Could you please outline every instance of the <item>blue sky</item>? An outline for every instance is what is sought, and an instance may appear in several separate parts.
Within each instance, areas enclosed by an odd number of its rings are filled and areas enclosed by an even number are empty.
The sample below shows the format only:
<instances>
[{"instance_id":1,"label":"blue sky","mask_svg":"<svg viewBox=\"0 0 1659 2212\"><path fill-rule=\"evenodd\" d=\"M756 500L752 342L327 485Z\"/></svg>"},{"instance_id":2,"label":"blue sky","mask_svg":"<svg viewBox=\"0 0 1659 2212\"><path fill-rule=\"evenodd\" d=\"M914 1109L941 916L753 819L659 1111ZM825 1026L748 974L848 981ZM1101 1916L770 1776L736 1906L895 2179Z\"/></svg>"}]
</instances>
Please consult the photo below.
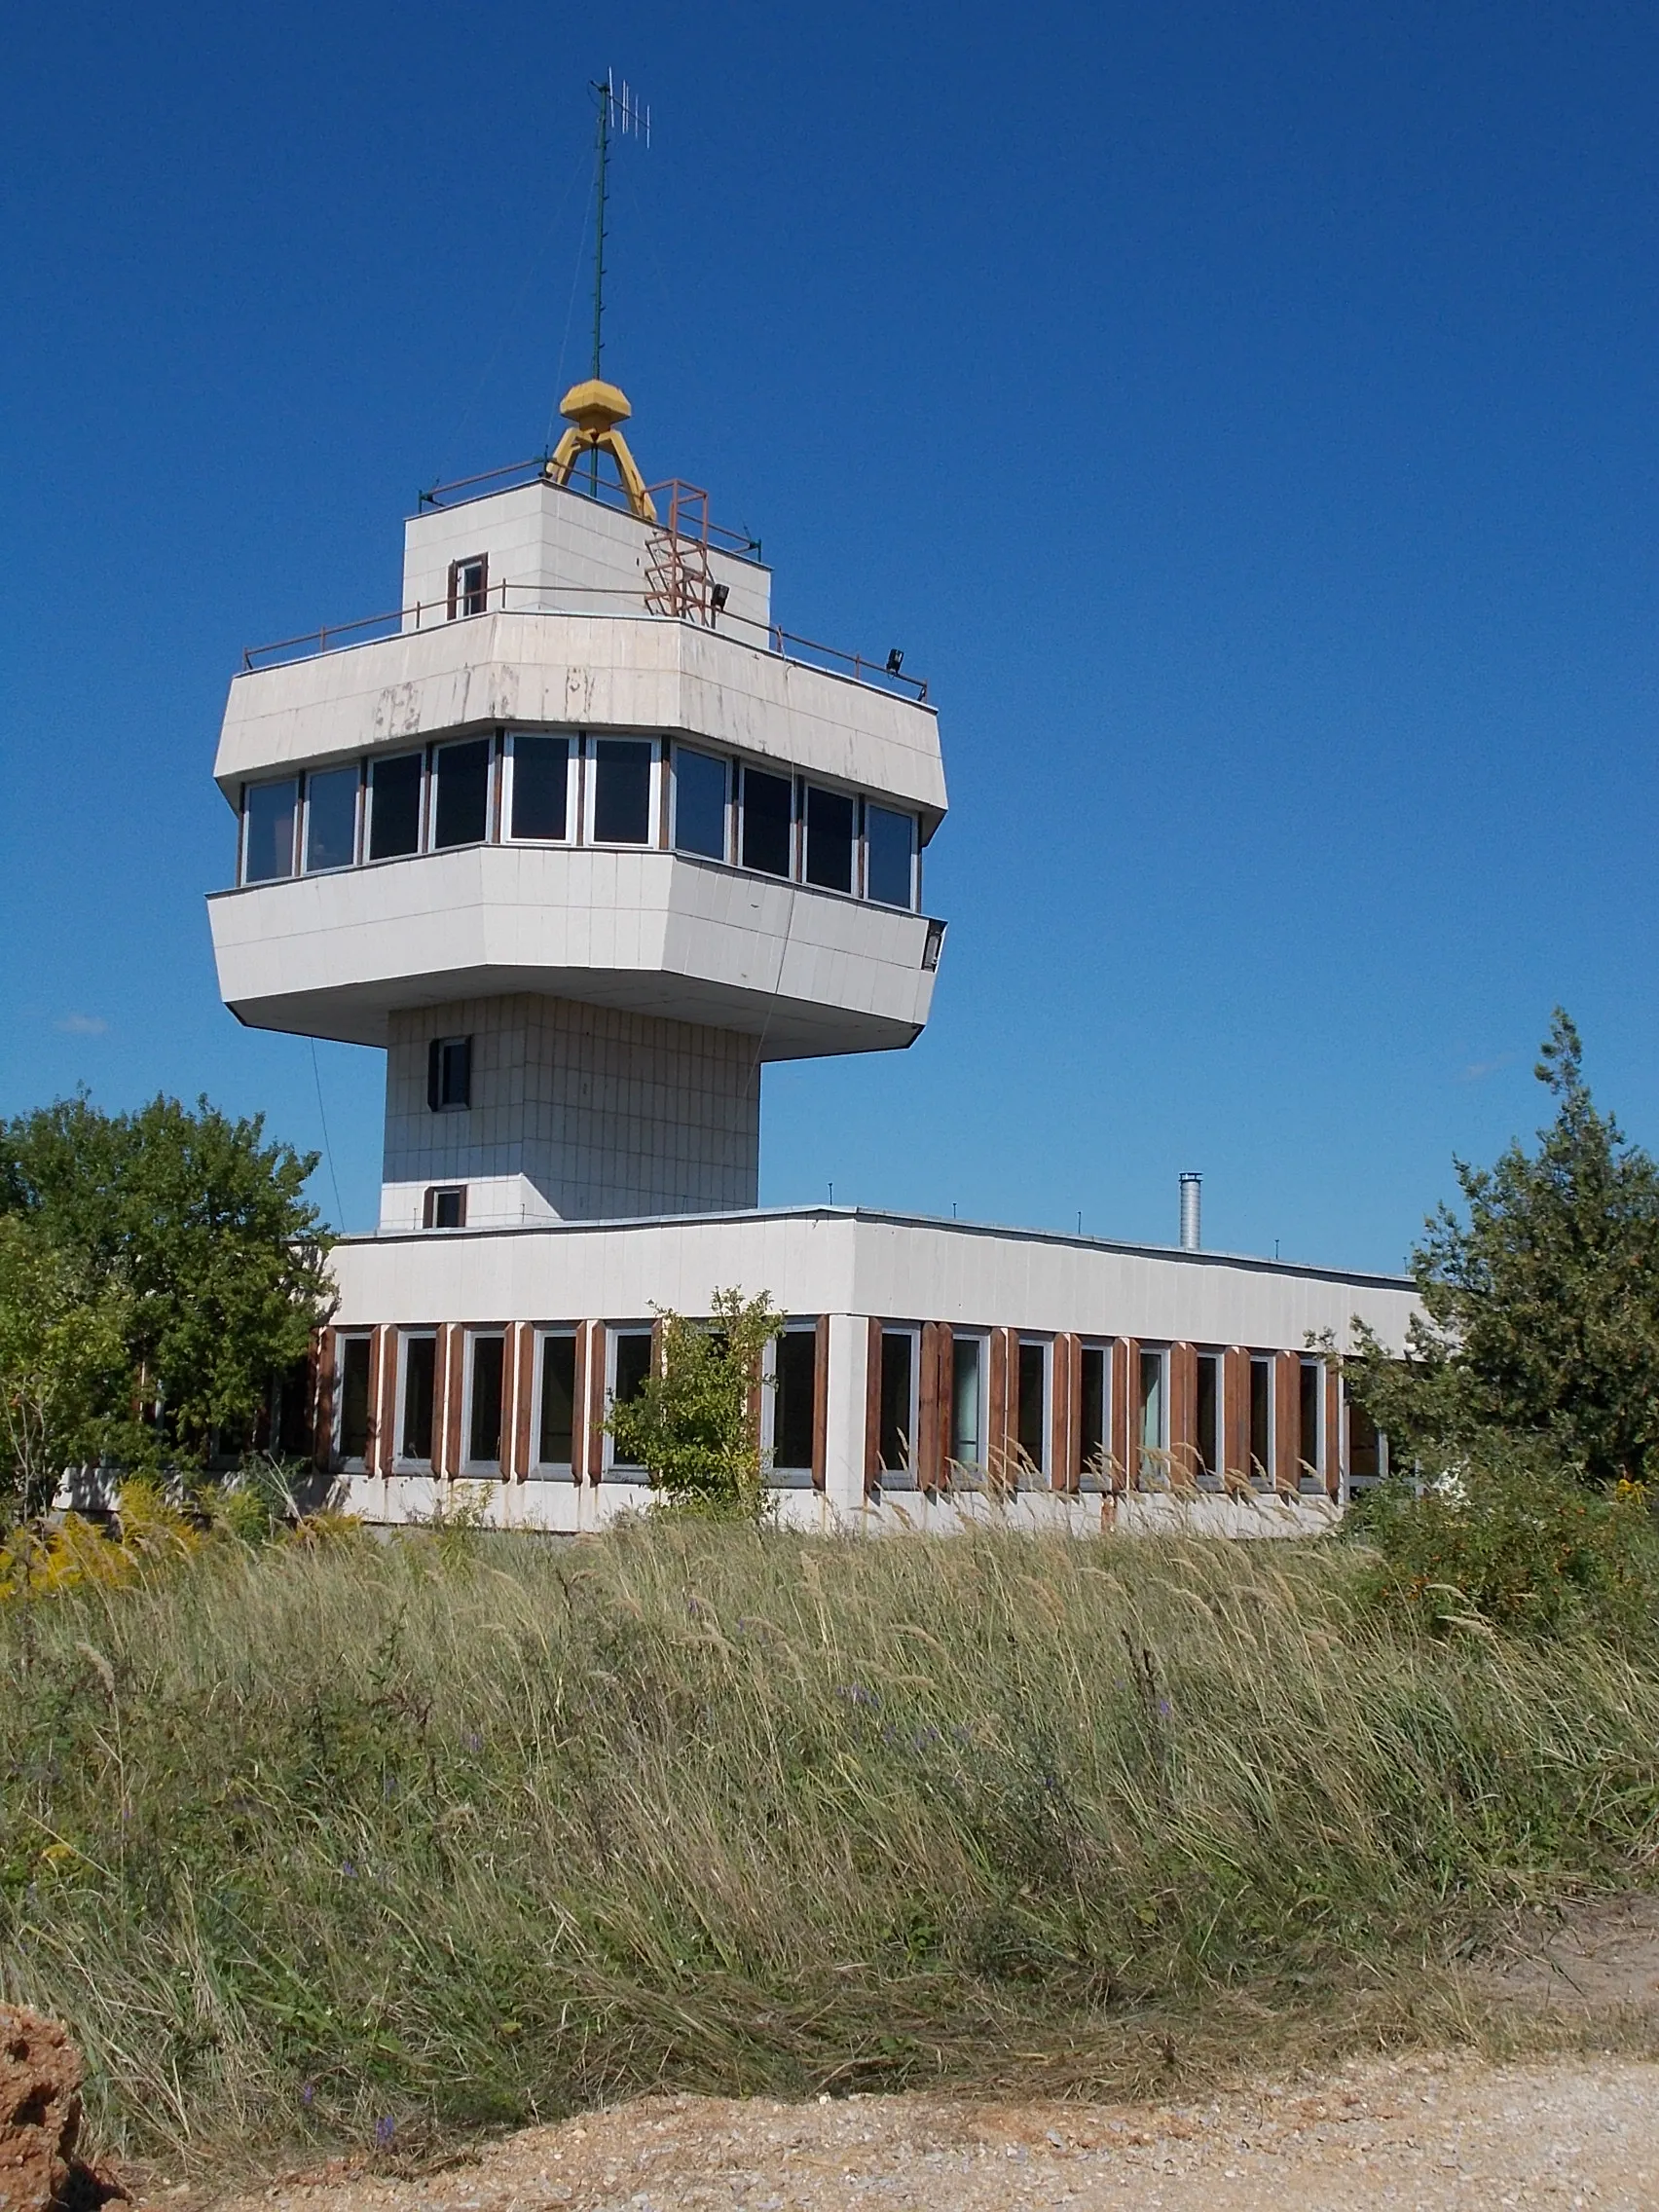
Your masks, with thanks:
<instances>
[{"instance_id":1,"label":"blue sky","mask_svg":"<svg viewBox=\"0 0 1659 2212\"><path fill-rule=\"evenodd\" d=\"M866 652L900 644L940 703L953 812L928 856L927 904L952 922L930 1030L911 1052L767 1072L762 1198L835 1198L1169 1241L1182 1167L1205 1172L1206 1242L1341 1264L1395 1266L1452 1171L1544 1118L1531 1061L1558 999L1579 1019L1594 1088L1642 1141L1659 1144L1655 823L1658 17L1641 6L963 6L614 5L604 13L516 5L101 9L69 4L13 15L0 173L6 577L0 631L0 1113L86 1085L107 1105L201 1091L329 1155L316 1195L350 1228L373 1220L380 1143L380 1056L244 1031L218 1005L202 898L232 872L233 827L208 774L227 681L243 645L395 605L401 520L419 487L540 451L558 392L585 365L591 115L585 81L610 65L651 100L654 144L617 159L606 367L629 389L643 466L711 486L717 515L761 535L788 626Z\"/></svg>"}]
</instances>

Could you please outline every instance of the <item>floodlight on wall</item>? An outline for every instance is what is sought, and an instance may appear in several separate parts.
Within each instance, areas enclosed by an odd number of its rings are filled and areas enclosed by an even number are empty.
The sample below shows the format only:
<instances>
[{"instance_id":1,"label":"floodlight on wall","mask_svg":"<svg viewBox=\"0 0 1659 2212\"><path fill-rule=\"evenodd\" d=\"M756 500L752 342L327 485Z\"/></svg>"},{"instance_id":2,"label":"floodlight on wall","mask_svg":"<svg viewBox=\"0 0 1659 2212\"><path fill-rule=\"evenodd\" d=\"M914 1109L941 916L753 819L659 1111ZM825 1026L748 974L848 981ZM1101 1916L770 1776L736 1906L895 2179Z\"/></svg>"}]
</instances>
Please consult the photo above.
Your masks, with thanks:
<instances>
[{"instance_id":1,"label":"floodlight on wall","mask_svg":"<svg viewBox=\"0 0 1659 2212\"><path fill-rule=\"evenodd\" d=\"M729 599L729 586L722 582L714 582L711 587L711 600L712 611L717 615L724 611Z\"/></svg>"},{"instance_id":2,"label":"floodlight on wall","mask_svg":"<svg viewBox=\"0 0 1659 2212\"><path fill-rule=\"evenodd\" d=\"M903 652L899 648L891 648L886 660L886 673L891 677L898 677L902 671Z\"/></svg>"}]
</instances>

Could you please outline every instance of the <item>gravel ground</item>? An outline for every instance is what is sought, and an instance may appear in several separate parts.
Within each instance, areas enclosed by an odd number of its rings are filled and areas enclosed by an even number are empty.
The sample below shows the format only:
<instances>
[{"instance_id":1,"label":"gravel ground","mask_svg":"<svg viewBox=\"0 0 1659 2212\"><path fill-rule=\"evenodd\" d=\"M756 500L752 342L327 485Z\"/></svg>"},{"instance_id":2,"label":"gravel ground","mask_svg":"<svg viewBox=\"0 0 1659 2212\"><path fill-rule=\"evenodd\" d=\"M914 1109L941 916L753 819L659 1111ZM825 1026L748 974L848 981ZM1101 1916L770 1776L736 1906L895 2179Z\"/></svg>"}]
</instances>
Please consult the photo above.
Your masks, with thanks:
<instances>
[{"instance_id":1,"label":"gravel ground","mask_svg":"<svg viewBox=\"0 0 1659 2212\"><path fill-rule=\"evenodd\" d=\"M340 2167L288 2176L259 2194L222 2201L224 2212L530 2212L555 2206L577 2212L830 2212L873 2206L888 2212L996 2212L1006 2208L1158 2207L1160 2212L1331 2212L1366 2206L1477 2212L1504 2206L1597 2207L1599 2212L1650 2212L1659 2202L1659 2065L1605 2057L1493 2067L1469 2058L1391 2061L1349 2067L1319 2085L1270 2086L1193 2104L1108 2106L1009 2104L931 2096L871 2096L795 2105L677 2096L652 2098L502 2139L474 2161L412 2179L381 2179ZM185 2212L206 2193L177 2189L151 2199Z\"/></svg>"}]
</instances>

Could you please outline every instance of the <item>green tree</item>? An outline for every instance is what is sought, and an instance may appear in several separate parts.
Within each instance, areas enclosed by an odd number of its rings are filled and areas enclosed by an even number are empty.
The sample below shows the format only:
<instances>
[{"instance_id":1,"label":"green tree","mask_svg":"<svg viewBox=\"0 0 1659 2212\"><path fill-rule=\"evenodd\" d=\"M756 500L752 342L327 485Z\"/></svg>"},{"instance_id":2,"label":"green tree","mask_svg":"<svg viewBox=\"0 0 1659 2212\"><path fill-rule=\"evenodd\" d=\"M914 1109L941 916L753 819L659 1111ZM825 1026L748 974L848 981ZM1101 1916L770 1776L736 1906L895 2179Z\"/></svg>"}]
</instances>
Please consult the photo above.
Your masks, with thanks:
<instances>
[{"instance_id":1,"label":"green tree","mask_svg":"<svg viewBox=\"0 0 1659 2212\"><path fill-rule=\"evenodd\" d=\"M715 1293L711 1319L701 1322L659 1309L659 1355L654 1371L631 1399L614 1407L608 1424L621 1456L645 1468L653 1485L675 1502L757 1519L764 1504L764 1471L759 1434L764 1349L785 1324L764 1292L748 1301L737 1288Z\"/></svg>"},{"instance_id":2,"label":"green tree","mask_svg":"<svg viewBox=\"0 0 1659 2212\"><path fill-rule=\"evenodd\" d=\"M126 1298L117 1282L92 1283L72 1256L55 1246L29 1215L0 1215L0 1531L46 1509L65 1468L99 1456L108 1442L112 1407L118 1404L127 1379Z\"/></svg>"},{"instance_id":3,"label":"green tree","mask_svg":"<svg viewBox=\"0 0 1659 2212\"><path fill-rule=\"evenodd\" d=\"M108 1116L81 1095L0 1125L0 1216L26 1221L58 1253L89 1306L120 1299L126 1354L121 1384L101 1405L112 1452L132 1465L169 1458L200 1462L222 1433L241 1430L259 1411L272 1376L299 1360L331 1303L326 1236L303 1188L317 1159L265 1139L262 1116L233 1121L202 1099L194 1110L163 1096L133 1114Z\"/></svg>"},{"instance_id":4,"label":"green tree","mask_svg":"<svg viewBox=\"0 0 1659 2212\"><path fill-rule=\"evenodd\" d=\"M1581 1039L1566 1012L1558 1008L1535 1073L1557 1101L1556 1115L1530 1153L1515 1142L1489 1170L1455 1161L1463 1208L1437 1207L1410 1263L1423 1310L1411 1324L1404 1360L1392 1357L1366 1329L1347 1371L1356 1395L1390 1436L1419 1451L1460 1454L1501 1432L1539 1438L1597 1481L1639 1480L1659 1464L1659 1168L1644 1151L1628 1143L1613 1118L1597 1111L1583 1076Z\"/></svg>"}]
</instances>

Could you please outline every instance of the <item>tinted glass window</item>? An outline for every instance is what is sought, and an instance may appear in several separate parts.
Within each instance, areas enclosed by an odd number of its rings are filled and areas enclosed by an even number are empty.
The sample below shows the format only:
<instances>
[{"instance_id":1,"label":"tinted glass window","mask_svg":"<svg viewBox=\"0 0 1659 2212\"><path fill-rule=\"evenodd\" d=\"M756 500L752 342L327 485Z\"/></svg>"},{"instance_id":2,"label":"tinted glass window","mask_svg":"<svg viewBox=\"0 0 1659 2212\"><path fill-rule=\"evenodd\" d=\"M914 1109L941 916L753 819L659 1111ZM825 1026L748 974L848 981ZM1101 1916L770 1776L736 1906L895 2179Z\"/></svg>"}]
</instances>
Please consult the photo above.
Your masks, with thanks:
<instances>
[{"instance_id":1,"label":"tinted glass window","mask_svg":"<svg viewBox=\"0 0 1659 2212\"><path fill-rule=\"evenodd\" d=\"M407 1460L430 1461L432 1449L436 1361L435 1338L429 1337L410 1337L405 1343L404 1403L400 1456Z\"/></svg>"},{"instance_id":2,"label":"tinted glass window","mask_svg":"<svg viewBox=\"0 0 1659 2212\"><path fill-rule=\"evenodd\" d=\"M742 779L742 866L786 878L791 872L791 850L793 780L745 768Z\"/></svg>"},{"instance_id":3,"label":"tinted glass window","mask_svg":"<svg viewBox=\"0 0 1659 2212\"><path fill-rule=\"evenodd\" d=\"M366 1457L369 1432L370 1340L364 1336L343 1340L341 1350L340 1375L340 1453L345 1460L361 1460Z\"/></svg>"},{"instance_id":4,"label":"tinted glass window","mask_svg":"<svg viewBox=\"0 0 1659 2212\"><path fill-rule=\"evenodd\" d=\"M595 842L644 844L649 841L651 744L647 741L601 739L594 742L594 798L592 837Z\"/></svg>"},{"instance_id":5,"label":"tinted glass window","mask_svg":"<svg viewBox=\"0 0 1659 2212\"><path fill-rule=\"evenodd\" d=\"M1222 1358L1218 1353L1200 1353L1197 1364L1196 1445L1201 1471L1212 1478L1221 1474Z\"/></svg>"},{"instance_id":6,"label":"tinted glass window","mask_svg":"<svg viewBox=\"0 0 1659 2212\"><path fill-rule=\"evenodd\" d=\"M727 770L725 761L682 749L675 750L675 845L678 850L723 861L726 856L726 815Z\"/></svg>"},{"instance_id":7,"label":"tinted glass window","mask_svg":"<svg viewBox=\"0 0 1659 2212\"><path fill-rule=\"evenodd\" d=\"M308 779L305 867L312 873L350 866L356 858L356 817L359 772L355 762L350 767L313 774Z\"/></svg>"},{"instance_id":8,"label":"tinted glass window","mask_svg":"<svg viewBox=\"0 0 1659 2212\"><path fill-rule=\"evenodd\" d=\"M420 753L374 760L371 769L369 858L375 861L419 852L420 840L423 761Z\"/></svg>"},{"instance_id":9,"label":"tinted glass window","mask_svg":"<svg viewBox=\"0 0 1659 2212\"><path fill-rule=\"evenodd\" d=\"M1103 1462L1106 1450L1106 1347L1084 1346L1081 1354L1080 1459L1084 1468L1098 1468Z\"/></svg>"},{"instance_id":10,"label":"tinted glass window","mask_svg":"<svg viewBox=\"0 0 1659 2212\"><path fill-rule=\"evenodd\" d=\"M435 756L436 791L433 825L434 849L483 841L487 833L492 744L486 738L439 748Z\"/></svg>"},{"instance_id":11,"label":"tinted glass window","mask_svg":"<svg viewBox=\"0 0 1659 2212\"><path fill-rule=\"evenodd\" d=\"M498 1463L500 1456L504 1340L497 1335L473 1339L473 1366L468 1445L468 1459L475 1464Z\"/></svg>"},{"instance_id":12,"label":"tinted glass window","mask_svg":"<svg viewBox=\"0 0 1659 2212\"><path fill-rule=\"evenodd\" d=\"M907 1473L912 1464L911 1409L914 1339L908 1331L883 1331L880 1343L880 1421L879 1454L881 1469L889 1473Z\"/></svg>"},{"instance_id":13,"label":"tinted glass window","mask_svg":"<svg viewBox=\"0 0 1659 2212\"><path fill-rule=\"evenodd\" d=\"M817 1341L815 1330L789 1330L776 1341L773 1466L779 1469L809 1470L813 1462L816 1401Z\"/></svg>"},{"instance_id":14,"label":"tinted glass window","mask_svg":"<svg viewBox=\"0 0 1659 2212\"><path fill-rule=\"evenodd\" d=\"M650 1373L651 1337L649 1331L619 1332L615 1340L612 1402L617 1405L629 1403L639 1392ZM635 1464L618 1456L613 1462L619 1466Z\"/></svg>"},{"instance_id":15,"label":"tinted glass window","mask_svg":"<svg viewBox=\"0 0 1659 2212\"><path fill-rule=\"evenodd\" d=\"M563 738L518 734L513 739L511 835L516 838L558 840L566 838L569 778L569 741Z\"/></svg>"},{"instance_id":16,"label":"tinted glass window","mask_svg":"<svg viewBox=\"0 0 1659 2212\"><path fill-rule=\"evenodd\" d=\"M806 797L806 841L805 877L809 883L844 892L852 891L857 804L848 795L809 787Z\"/></svg>"},{"instance_id":17,"label":"tinted glass window","mask_svg":"<svg viewBox=\"0 0 1659 2212\"><path fill-rule=\"evenodd\" d=\"M1046 1462L1047 1398L1047 1361L1045 1345L1022 1343L1018 1347L1017 1370L1017 1440L1022 1454L1034 1469L1041 1469Z\"/></svg>"},{"instance_id":18,"label":"tinted glass window","mask_svg":"<svg viewBox=\"0 0 1659 2212\"><path fill-rule=\"evenodd\" d=\"M1270 1357L1254 1356L1250 1365L1250 1451L1252 1462L1251 1473L1259 1479L1272 1476L1272 1363Z\"/></svg>"},{"instance_id":19,"label":"tinted glass window","mask_svg":"<svg viewBox=\"0 0 1659 2212\"><path fill-rule=\"evenodd\" d=\"M542 1377L538 1431L538 1459L543 1464L569 1466L572 1461L575 1345L573 1336L548 1336L543 1341Z\"/></svg>"},{"instance_id":20,"label":"tinted glass window","mask_svg":"<svg viewBox=\"0 0 1659 2212\"><path fill-rule=\"evenodd\" d=\"M1300 1471L1304 1476L1320 1471L1321 1457L1319 1447L1320 1408L1324 1370L1315 1362L1306 1361L1301 1364L1299 1380L1299 1446Z\"/></svg>"},{"instance_id":21,"label":"tinted glass window","mask_svg":"<svg viewBox=\"0 0 1659 2212\"><path fill-rule=\"evenodd\" d=\"M912 866L915 826L913 817L874 805L866 805L866 895L874 901L907 908L912 904Z\"/></svg>"},{"instance_id":22,"label":"tinted glass window","mask_svg":"<svg viewBox=\"0 0 1659 2212\"><path fill-rule=\"evenodd\" d=\"M245 830L243 880L250 883L289 876L294 870L295 819L298 790L295 780L244 788Z\"/></svg>"}]
</instances>

